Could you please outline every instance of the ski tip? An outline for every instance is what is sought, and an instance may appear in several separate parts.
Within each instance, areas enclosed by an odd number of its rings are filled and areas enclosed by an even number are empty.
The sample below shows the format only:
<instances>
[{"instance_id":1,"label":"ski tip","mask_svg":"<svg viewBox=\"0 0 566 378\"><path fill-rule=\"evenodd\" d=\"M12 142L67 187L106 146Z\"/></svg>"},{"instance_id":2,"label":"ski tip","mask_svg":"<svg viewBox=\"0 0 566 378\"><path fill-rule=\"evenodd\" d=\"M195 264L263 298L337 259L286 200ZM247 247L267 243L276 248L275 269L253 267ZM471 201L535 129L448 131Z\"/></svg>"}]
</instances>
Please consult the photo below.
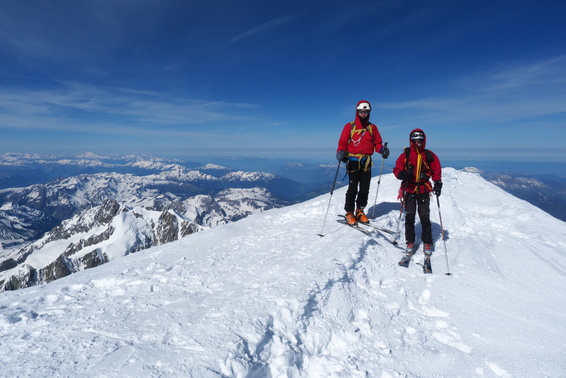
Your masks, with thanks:
<instances>
[{"instance_id":1,"label":"ski tip","mask_svg":"<svg viewBox=\"0 0 566 378\"><path fill-rule=\"evenodd\" d=\"M318 236L323 237L325 236L322 234L317 234Z\"/></svg>"}]
</instances>

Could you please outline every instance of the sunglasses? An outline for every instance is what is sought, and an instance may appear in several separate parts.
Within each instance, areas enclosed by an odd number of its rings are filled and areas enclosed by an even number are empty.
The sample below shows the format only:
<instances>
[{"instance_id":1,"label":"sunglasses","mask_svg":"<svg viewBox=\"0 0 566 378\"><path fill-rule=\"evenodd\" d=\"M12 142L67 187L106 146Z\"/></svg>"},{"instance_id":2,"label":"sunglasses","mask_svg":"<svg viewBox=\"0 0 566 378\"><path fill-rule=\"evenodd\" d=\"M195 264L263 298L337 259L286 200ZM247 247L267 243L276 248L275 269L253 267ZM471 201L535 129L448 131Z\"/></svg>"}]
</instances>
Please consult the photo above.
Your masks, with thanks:
<instances>
[{"instance_id":1,"label":"sunglasses","mask_svg":"<svg viewBox=\"0 0 566 378\"><path fill-rule=\"evenodd\" d=\"M360 110L359 109L358 114L369 114L369 111L365 110Z\"/></svg>"}]
</instances>

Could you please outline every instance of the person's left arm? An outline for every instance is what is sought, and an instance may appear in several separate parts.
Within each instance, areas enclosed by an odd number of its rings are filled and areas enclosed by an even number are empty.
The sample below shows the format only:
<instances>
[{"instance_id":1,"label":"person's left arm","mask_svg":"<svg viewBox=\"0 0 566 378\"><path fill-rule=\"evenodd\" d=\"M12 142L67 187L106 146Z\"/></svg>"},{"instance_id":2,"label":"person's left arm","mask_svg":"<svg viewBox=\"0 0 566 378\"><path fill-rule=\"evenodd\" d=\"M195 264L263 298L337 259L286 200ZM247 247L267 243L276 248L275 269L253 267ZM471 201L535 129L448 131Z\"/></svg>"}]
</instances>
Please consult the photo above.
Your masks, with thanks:
<instances>
[{"instance_id":1,"label":"person's left arm","mask_svg":"<svg viewBox=\"0 0 566 378\"><path fill-rule=\"evenodd\" d=\"M390 153L390 152L386 145L385 147L383 144L383 141L381 136L376 125L372 124L371 126L373 130L373 141L374 147L376 152L382 154L383 158L387 159Z\"/></svg>"},{"instance_id":2,"label":"person's left arm","mask_svg":"<svg viewBox=\"0 0 566 378\"><path fill-rule=\"evenodd\" d=\"M430 164L431 178L434 182L443 180L442 179L442 169L440 161L436 154L432 153L433 155L433 160Z\"/></svg>"}]
</instances>

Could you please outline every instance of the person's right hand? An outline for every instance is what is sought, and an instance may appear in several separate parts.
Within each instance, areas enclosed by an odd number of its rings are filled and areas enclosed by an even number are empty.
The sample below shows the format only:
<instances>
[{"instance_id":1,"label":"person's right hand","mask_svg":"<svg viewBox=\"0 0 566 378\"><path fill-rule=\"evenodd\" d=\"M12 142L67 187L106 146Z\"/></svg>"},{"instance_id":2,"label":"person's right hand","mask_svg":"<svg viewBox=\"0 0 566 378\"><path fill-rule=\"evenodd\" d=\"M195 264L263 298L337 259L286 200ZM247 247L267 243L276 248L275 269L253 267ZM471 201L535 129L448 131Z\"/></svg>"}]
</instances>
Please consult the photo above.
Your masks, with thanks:
<instances>
[{"instance_id":1,"label":"person's right hand","mask_svg":"<svg viewBox=\"0 0 566 378\"><path fill-rule=\"evenodd\" d=\"M336 153L336 157L338 161L346 162L347 160L347 151L343 150L341 150Z\"/></svg>"}]
</instances>

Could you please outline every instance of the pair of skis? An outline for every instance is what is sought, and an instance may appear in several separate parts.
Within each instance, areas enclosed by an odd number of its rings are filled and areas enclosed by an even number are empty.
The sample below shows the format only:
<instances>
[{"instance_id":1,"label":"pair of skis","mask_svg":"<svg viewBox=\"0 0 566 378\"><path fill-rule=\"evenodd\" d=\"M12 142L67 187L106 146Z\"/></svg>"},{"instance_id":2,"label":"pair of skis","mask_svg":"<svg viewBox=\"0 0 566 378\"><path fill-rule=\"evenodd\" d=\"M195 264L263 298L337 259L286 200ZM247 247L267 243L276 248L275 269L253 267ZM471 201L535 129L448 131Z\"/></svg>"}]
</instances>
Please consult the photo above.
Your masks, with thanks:
<instances>
[{"instance_id":1,"label":"pair of skis","mask_svg":"<svg viewBox=\"0 0 566 378\"><path fill-rule=\"evenodd\" d=\"M359 222L353 225L346 222L345 218L336 220L340 223L356 229L361 232L371 237L375 231L386 233L394 236L394 240L390 242L397 246L397 233L394 231L388 229L373 225L370 223L363 223Z\"/></svg>"}]
</instances>

